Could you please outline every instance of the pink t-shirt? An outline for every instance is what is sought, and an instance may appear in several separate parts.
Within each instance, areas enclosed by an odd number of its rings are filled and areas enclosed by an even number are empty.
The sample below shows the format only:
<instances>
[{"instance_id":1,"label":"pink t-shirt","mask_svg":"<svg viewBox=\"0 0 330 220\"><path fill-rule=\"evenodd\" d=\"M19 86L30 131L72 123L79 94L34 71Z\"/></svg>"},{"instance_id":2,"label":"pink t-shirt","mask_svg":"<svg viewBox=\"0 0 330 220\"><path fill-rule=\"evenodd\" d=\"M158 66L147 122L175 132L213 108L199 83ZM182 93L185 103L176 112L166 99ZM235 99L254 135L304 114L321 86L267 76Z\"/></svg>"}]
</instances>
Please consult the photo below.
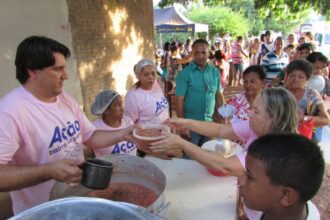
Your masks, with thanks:
<instances>
[{"instance_id":1,"label":"pink t-shirt","mask_svg":"<svg viewBox=\"0 0 330 220\"><path fill-rule=\"evenodd\" d=\"M0 100L0 164L8 164L18 166L23 166L43 164L63 159L83 160L83 150L82 143L89 139L95 130L94 126L92 125L81 110L78 104L68 95L64 92L58 96L56 102L52 103L45 103L37 99L23 87L15 89ZM55 181L51 180L34 186L11 192L14 213L16 214L41 203L48 201L49 197L49 193Z\"/></svg>"},{"instance_id":2,"label":"pink t-shirt","mask_svg":"<svg viewBox=\"0 0 330 220\"><path fill-rule=\"evenodd\" d=\"M116 154L125 154L136 155L136 146L133 142L127 141L122 141L114 145L107 147L94 149L94 152L96 157L100 157L105 155ZM97 130L107 130L111 131L114 130L118 130L126 128L134 124L133 123L128 117L123 117L121 126L115 128L111 127L104 123L103 119L99 119L93 122L93 123Z\"/></svg>"},{"instance_id":3,"label":"pink t-shirt","mask_svg":"<svg viewBox=\"0 0 330 220\"><path fill-rule=\"evenodd\" d=\"M237 44L239 43L234 43L233 47L232 45L232 51L231 49L232 54L232 56L231 54L233 64L242 64L243 62L243 58L241 52L241 45Z\"/></svg>"},{"instance_id":4,"label":"pink t-shirt","mask_svg":"<svg viewBox=\"0 0 330 220\"><path fill-rule=\"evenodd\" d=\"M243 152L236 155L240 161L245 170L245 162L248 148L252 142L258 138L258 136L253 132L251 128L248 120L245 121L241 120L242 121L237 121L231 124L236 135L241 141L245 142L244 147L243 145L244 150ZM245 206L244 205L244 210L248 218L252 220L253 219L259 219L262 214L262 212L250 209Z\"/></svg>"},{"instance_id":5,"label":"pink t-shirt","mask_svg":"<svg viewBox=\"0 0 330 220\"><path fill-rule=\"evenodd\" d=\"M156 82L151 90L145 90L141 88L137 88L135 87L129 91L126 95L125 100L125 115L129 117L134 123L140 122L141 123L159 123L163 122L169 118L169 111L168 102L163 93L158 83Z\"/></svg>"}]
</instances>

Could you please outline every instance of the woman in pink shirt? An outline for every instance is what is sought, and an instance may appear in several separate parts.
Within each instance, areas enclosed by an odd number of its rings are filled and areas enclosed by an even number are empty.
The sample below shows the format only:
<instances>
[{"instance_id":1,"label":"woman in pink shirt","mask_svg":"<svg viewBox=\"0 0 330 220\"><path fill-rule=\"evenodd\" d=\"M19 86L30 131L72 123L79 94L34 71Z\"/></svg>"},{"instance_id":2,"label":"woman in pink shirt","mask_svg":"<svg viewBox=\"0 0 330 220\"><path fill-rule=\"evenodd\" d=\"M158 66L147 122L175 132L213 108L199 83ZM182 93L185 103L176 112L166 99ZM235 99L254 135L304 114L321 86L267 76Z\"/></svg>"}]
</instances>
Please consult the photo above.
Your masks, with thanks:
<instances>
[{"instance_id":1,"label":"woman in pink shirt","mask_svg":"<svg viewBox=\"0 0 330 220\"><path fill-rule=\"evenodd\" d=\"M171 149L180 149L192 159L197 161L208 168L222 173L239 177L244 174L245 168L245 160L248 148L251 143L260 136L270 133L296 133L297 125L297 105L293 96L290 92L282 88L269 88L262 91L253 102L251 116L249 120L245 121L241 121L231 124L220 124L213 122L205 122L181 118L170 120L170 123L174 125L178 129L189 129L206 136L211 137L224 138L234 140L239 140L245 143L243 152L229 158L225 158L222 153L205 150L185 140L179 136L172 133L166 138L160 141L152 143L150 149L154 152L165 152ZM244 207L246 215L253 220L260 216L260 212Z\"/></svg>"},{"instance_id":2,"label":"woman in pink shirt","mask_svg":"<svg viewBox=\"0 0 330 220\"><path fill-rule=\"evenodd\" d=\"M237 40L234 44L231 49L231 56L233 65L234 75L233 73L234 86L237 86L242 83L241 82L243 71L243 67L244 63L243 56L248 57L248 56L244 51L242 47L243 37L238 35Z\"/></svg>"},{"instance_id":3,"label":"woman in pink shirt","mask_svg":"<svg viewBox=\"0 0 330 220\"><path fill-rule=\"evenodd\" d=\"M156 80L156 66L151 60L147 59L141 59L134 67L134 73L138 81L130 91L126 94L125 101L125 115L131 119L135 123L139 122L140 124L153 123L159 123L163 122L169 118L169 111L168 102L163 93L160 86Z\"/></svg>"},{"instance_id":4,"label":"woman in pink shirt","mask_svg":"<svg viewBox=\"0 0 330 220\"><path fill-rule=\"evenodd\" d=\"M91 111L93 115L99 116L99 119L93 121L93 125L95 126L96 130L107 130L111 131L123 129L129 127L133 125L133 123L128 117L124 117L124 112L123 99L121 95L115 91L111 90L103 90L96 96L91 107ZM136 155L136 145L132 141L126 140L122 140L122 141L104 148L93 149L94 153L96 157L100 157L105 155L116 154L125 154Z\"/></svg>"},{"instance_id":5,"label":"woman in pink shirt","mask_svg":"<svg viewBox=\"0 0 330 220\"><path fill-rule=\"evenodd\" d=\"M156 80L156 68L154 64L151 60L147 59L141 59L134 67L134 72L136 77L138 81L132 89L126 94L125 101L125 116L131 119L134 123L145 124L159 124L164 122L169 119L169 111L168 102L163 93L159 85ZM169 159L168 155L173 156L181 157L181 151L172 151L168 153L157 153L153 155L166 159ZM139 154L145 154L138 151Z\"/></svg>"},{"instance_id":6,"label":"woman in pink shirt","mask_svg":"<svg viewBox=\"0 0 330 220\"><path fill-rule=\"evenodd\" d=\"M208 137L223 138L234 140L239 140L247 144L244 145L245 152L232 157L226 158L223 155L205 150L191 143L172 133L166 138L160 141L152 143L151 150L155 152L165 152L171 149L181 149L191 158L197 161L208 168L219 171L223 173L235 176L241 176L244 172L246 151L251 142L258 137L268 133L276 133L289 132L296 133L297 125L297 105L293 96L290 92L282 88L269 88L262 91L256 98L253 103L250 120L237 122L232 124L220 124L212 122L205 122L194 120L180 118L176 119L171 119L170 123L174 125L179 130L187 128Z\"/></svg>"}]
</instances>

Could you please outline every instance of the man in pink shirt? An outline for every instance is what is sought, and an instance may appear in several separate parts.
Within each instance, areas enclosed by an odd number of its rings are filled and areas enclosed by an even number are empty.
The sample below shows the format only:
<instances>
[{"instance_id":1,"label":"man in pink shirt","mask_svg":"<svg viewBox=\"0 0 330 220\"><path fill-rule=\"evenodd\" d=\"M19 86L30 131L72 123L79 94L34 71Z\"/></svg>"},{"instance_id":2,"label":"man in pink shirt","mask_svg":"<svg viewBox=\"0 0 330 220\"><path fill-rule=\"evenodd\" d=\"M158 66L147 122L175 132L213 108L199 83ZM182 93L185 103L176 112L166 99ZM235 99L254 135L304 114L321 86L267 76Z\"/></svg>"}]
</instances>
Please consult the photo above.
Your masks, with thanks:
<instances>
[{"instance_id":1,"label":"man in pink shirt","mask_svg":"<svg viewBox=\"0 0 330 220\"><path fill-rule=\"evenodd\" d=\"M62 91L64 81L68 78L66 70L66 60L70 55L69 49L65 46L54 40L45 37L33 36L21 42L17 49L15 64L16 68L16 77L22 86L13 90L0 100L0 191L10 191L13 203L13 210L16 214L44 202L48 201L50 192L55 180L68 183L79 183L82 172L78 166L83 160L83 144L92 148L105 147L116 143L124 139L130 139L131 128L115 131L95 131L95 127L91 124L74 99Z\"/></svg>"}]
</instances>

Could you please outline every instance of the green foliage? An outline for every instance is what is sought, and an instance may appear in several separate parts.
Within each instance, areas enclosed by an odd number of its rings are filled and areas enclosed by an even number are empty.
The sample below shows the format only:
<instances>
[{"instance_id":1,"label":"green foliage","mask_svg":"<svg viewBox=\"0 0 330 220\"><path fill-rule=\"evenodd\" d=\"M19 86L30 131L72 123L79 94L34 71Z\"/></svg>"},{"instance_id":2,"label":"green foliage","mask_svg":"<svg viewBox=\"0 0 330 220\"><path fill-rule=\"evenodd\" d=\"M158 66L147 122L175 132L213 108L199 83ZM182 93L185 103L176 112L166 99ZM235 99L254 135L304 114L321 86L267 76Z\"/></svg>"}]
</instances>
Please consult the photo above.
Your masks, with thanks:
<instances>
[{"instance_id":1,"label":"green foliage","mask_svg":"<svg viewBox=\"0 0 330 220\"><path fill-rule=\"evenodd\" d=\"M161 8L171 5L175 3L179 3L186 6L189 2L192 2L188 0L161 0L158 4L159 7Z\"/></svg>"},{"instance_id":2,"label":"green foliage","mask_svg":"<svg viewBox=\"0 0 330 220\"><path fill-rule=\"evenodd\" d=\"M224 7L229 8L236 13L244 16L247 23L242 26L249 26L249 35L259 36L262 31L267 29L286 34L291 32L301 24L312 11L313 9L326 16L329 21L330 17L330 0L203 0L203 4L211 8L222 8ZM189 17L193 20L204 23L210 24L210 31L220 29L220 31L213 31L221 33L228 32L234 35L237 35L237 30L241 29L241 23L235 28L227 28L220 25L222 24L212 24L217 22L219 15L215 14L213 17L209 15L207 18L200 16L197 19L203 19L197 21L196 18ZM194 0L162 0L163 3L167 2L172 4L176 2L180 2L186 5L189 2L194 2ZM229 24L234 25L234 23L229 20ZM196 10L198 11L203 7L201 7ZM211 32L209 33L213 34L215 33Z\"/></svg>"},{"instance_id":3,"label":"green foliage","mask_svg":"<svg viewBox=\"0 0 330 220\"><path fill-rule=\"evenodd\" d=\"M248 0L244 2L253 2L254 8L258 11L260 18L266 18L271 12L273 17L278 18L278 17L283 18L289 15L293 15L302 11L309 10L314 10L321 14L325 16L328 21L330 21L330 0ZM245 1L243 0L203 0L204 4L209 6L220 5L227 6L227 7L231 4L242 5L241 8L247 7L245 4L240 4ZM161 0L159 4L160 7L164 7L170 5L174 3L180 3L186 6L190 2L194 2L191 0Z\"/></svg>"},{"instance_id":4,"label":"green foliage","mask_svg":"<svg viewBox=\"0 0 330 220\"><path fill-rule=\"evenodd\" d=\"M314 10L325 16L326 16L327 20L330 20L330 1L328 0L255 0L255 8L259 10L263 10L269 13L272 12L273 16L280 18L284 18L288 16L292 16L294 18L292 19L296 19L300 16L298 14L295 18L295 15L307 10Z\"/></svg>"},{"instance_id":5,"label":"green foliage","mask_svg":"<svg viewBox=\"0 0 330 220\"><path fill-rule=\"evenodd\" d=\"M228 8L219 6L215 7L200 6L196 6L191 9L188 14L188 18L196 22L208 24L209 26L209 32L210 36L214 36L217 32L218 34L223 35L226 33L230 33L234 36L243 35L249 31L249 23L247 19L239 12L235 12Z\"/></svg>"}]
</instances>

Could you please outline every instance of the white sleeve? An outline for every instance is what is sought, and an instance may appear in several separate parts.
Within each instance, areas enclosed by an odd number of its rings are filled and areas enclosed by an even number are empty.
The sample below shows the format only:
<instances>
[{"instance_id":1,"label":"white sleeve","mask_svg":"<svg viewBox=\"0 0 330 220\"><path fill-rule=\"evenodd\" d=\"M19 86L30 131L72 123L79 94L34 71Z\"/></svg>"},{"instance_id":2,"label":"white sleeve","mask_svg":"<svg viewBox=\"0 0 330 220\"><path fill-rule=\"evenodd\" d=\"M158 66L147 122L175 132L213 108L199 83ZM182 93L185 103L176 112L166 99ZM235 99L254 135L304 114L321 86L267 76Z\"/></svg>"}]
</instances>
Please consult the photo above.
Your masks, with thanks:
<instances>
[{"instance_id":1,"label":"white sleeve","mask_svg":"<svg viewBox=\"0 0 330 220\"><path fill-rule=\"evenodd\" d=\"M135 123L139 120L140 114L138 103L136 101L132 92L133 91L129 92L128 92L125 98L125 115L129 118ZM134 87L133 89L135 89Z\"/></svg>"}]
</instances>

